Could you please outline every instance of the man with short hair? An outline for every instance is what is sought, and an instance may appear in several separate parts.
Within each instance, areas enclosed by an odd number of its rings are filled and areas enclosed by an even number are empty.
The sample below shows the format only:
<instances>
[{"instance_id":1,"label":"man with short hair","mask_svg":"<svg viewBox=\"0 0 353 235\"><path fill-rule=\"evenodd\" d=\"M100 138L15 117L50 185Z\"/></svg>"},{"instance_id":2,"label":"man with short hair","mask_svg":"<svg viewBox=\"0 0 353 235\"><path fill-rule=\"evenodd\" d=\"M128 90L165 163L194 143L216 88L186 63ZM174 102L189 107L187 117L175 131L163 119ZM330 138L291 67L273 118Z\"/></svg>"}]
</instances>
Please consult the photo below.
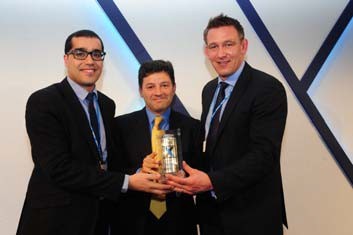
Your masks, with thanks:
<instances>
[{"instance_id":1,"label":"man with short hair","mask_svg":"<svg viewBox=\"0 0 353 235\"><path fill-rule=\"evenodd\" d=\"M205 54L218 74L218 77L207 83L202 92L202 108L201 125L204 131L204 164L202 171L190 167L184 162L184 169L190 176L186 178L179 178L171 175L167 176L169 184L174 185L176 191L192 194L197 194L197 205L200 215L200 227L202 235L279 235L283 234L283 224L287 225L282 185L280 165L280 158L281 144L285 126L287 113L287 102L285 90L281 83L272 76L253 68L244 60L248 46L248 42L244 35L243 26L236 20L223 14L210 19L204 32Z\"/></svg>"},{"instance_id":2,"label":"man with short hair","mask_svg":"<svg viewBox=\"0 0 353 235\"><path fill-rule=\"evenodd\" d=\"M143 63L140 68L138 78L140 95L144 99L146 106L141 110L117 117L115 121L116 127L114 133L120 154L123 158L123 163L109 164L110 169L115 170L124 171L130 174L140 170L144 172L153 174L158 172L161 162L157 158L157 153L151 151L153 150L151 138L156 127L162 130L175 130L179 128L181 132L182 151L183 158L194 166L194 161L200 153L201 147L198 136L199 132L199 121L179 113L171 108L172 101L175 94L176 87L173 68L171 62L160 60L156 60ZM173 192L159 197L157 195L134 192L129 191L126 195L122 196L121 199L113 210L111 217L113 220L111 234L114 235L120 234L123 229L125 234L138 235L196 235L196 218L194 202L192 196ZM153 205L155 201L162 206L163 210L157 214L154 212ZM157 119L162 121L157 125ZM125 169L120 169L122 165Z\"/></svg>"},{"instance_id":3,"label":"man with short hair","mask_svg":"<svg viewBox=\"0 0 353 235\"><path fill-rule=\"evenodd\" d=\"M89 30L80 30L70 35L66 40L64 60L67 71L67 77L62 81L33 93L28 100L26 110L26 126L31 145L34 168L30 180L17 232L18 235L103 235L107 234L106 220L100 218L104 213L105 200L117 201L121 192L129 190L141 190L152 193L162 195L169 191L170 187L155 182L160 176L141 173L130 175L106 171L107 165L111 158L115 158L111 138L111 126L115 112L115 103L102 93L96 90L95 84L101 75L105 53L103 43L97 34Z\"/></svg>"}]
</instances>

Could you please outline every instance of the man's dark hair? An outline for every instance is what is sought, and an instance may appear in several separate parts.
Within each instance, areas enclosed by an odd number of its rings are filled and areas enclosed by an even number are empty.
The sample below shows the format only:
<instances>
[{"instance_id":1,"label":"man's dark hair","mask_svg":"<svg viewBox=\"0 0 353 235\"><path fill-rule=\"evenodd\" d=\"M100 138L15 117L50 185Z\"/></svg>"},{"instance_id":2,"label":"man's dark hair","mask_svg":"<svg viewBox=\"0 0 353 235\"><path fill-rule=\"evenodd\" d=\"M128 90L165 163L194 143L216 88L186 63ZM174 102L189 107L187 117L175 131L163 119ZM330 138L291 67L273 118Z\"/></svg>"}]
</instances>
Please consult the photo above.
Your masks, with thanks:
<instances>
[{"instance_id":1,"label":"man's dark hair","mask_svg":"<svg viewBox=\"0 0 353 235\"><path fill-rule=\"evenodd\" d=\"M138 75L139 88L142 88L143 80L146 77L154 73L161 72L166 72L169 76L173 85L175 85L175 83L174 70L171 62L162 60L154 60L152 61L145 62L140 66L139 70Z\"/></svg>"},{"instance_id":2,"label":"man's dark hair","mask_svg":"<svg viewBox=\"0 0 353 235\"><path fill-rule=\"evenodd\" d=\"M240 39L243 39L245 35L244 32L244 30L242 26L239 21L226 15L222 14L210 19L206 28L205 29L203 35L204 41L207 45L207 35L210 29L226 26L232 26L238 31Z\"/></svg>"},{"instance_id":3,"label":"man's dark hair","mask_svg":"<svg viewBox=\"0 0 353 235\"><path fill-rule=\"evenodd\" d=\"M102 47L102 51L104 51L104 47L103 42L99 36L94 32L90 30L80 30L78 31L77 31L68 36L67 40L66 38L64 53L65 52L66 55L72 48L72 38L77 37L84 37L95 38L99 39L100 42Z\"/></svg>"}]
</instances>

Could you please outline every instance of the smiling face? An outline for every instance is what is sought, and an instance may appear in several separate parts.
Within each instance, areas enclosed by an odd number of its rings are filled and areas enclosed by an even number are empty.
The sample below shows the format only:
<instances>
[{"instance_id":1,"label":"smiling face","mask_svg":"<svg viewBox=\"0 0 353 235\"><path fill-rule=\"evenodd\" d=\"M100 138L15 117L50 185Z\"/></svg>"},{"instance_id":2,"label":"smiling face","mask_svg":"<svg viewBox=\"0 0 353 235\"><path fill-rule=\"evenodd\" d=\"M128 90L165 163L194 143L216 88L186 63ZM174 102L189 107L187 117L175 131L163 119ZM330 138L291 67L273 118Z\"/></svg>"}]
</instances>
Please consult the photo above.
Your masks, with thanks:
<instances>
[{"instance_id":1,"label":"smiling face","mask_svg":"<svg viewBox=\"0 0 353 235\"><path fill-rule=\"evenodd\" d=\"M96 82L99 78L102 72L103 65L103 61L93 61L91 55L88 55L86 59L82 60L75 59L72 54L64 54L64 60L67 71L67 74L71 79L84 88L89 92L93 90ZM102 51L102 46L99 39L94 37L72 37L72 47L70 51L77 49L81 49L89 52L91 51L98 50Z\"/></svg>"},{"instance_id":2,"label":"smiling face","mask_svg":"<svg viewBox=\"0 0 353 235\"><path fill-rule=\"evenodd\" d=\"M144 100L148 109L156 115L160 115L164 113L168 108L171 104L175 93L176 87L172 82L169 76L166 72L157 72L149 75L143 78L143 82L141 87L139 90L141 96Z\"/></svg>"},{"instance_id":3,"label":"smiling face","mask_svg":"<svg viewBox=\"0 0 353 235\"><path fill-rule=\"evenodd\" d=\"M212 28L208 31L206 39L207 39L207 44L205 47L205 54L222 80L225 80L236 71L244 60L245 55L247 51L248 42L245 38L241 38L237 30L232 26L220 26L222 27Z\"/></svg>"}]
</instances>

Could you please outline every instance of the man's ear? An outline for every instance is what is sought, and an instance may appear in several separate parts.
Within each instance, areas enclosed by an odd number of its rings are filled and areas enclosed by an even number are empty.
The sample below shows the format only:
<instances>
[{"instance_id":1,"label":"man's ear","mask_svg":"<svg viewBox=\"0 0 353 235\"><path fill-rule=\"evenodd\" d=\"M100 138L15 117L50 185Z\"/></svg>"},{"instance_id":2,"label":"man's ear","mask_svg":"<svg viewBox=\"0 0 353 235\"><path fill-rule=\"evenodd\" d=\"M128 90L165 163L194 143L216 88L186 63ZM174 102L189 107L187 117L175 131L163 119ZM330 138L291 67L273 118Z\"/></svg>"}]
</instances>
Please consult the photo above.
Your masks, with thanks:
<instances>
[{"instance_id":1,"label":"man's ear","mask_svg":"<svg viewBox=\"0 0 353 235\"><path fill-rule=\"evenodd\" d=\"M204 54L208 59L209 57L208 51L209 53L207 45L204 45L204 49L203 52L204 50Z\"/></svg>"},{"instance_id":2,"label":"man's ear","mask_svg":"<svg viewBox=\"0 0 353 235\"><path fill-rule=\"evenodd\" d=\"M241 50L244 55L247 53L248 45L248 40L245 38L244 38L241 43Z\"/></svg>"},{"instance_id":3,"label":"man's ear","mask_svg":"<svg viewBox=\"0 0 353 235\"><path fill-rule=\"evenodd\" d=\"M67 67L68 63L68 56L66 53L63 57L65 66Z\"/></svg>"},{"instance_id":4,"label":"man's ear","mask_svg":"<svg viewBox=\"0 0 353 235\"><path fill-rule=\"evenodd\" d=\"M141 98L143 98L142 90L143 89L139 87L139 93Z\"/></svg>"}]
</instances>

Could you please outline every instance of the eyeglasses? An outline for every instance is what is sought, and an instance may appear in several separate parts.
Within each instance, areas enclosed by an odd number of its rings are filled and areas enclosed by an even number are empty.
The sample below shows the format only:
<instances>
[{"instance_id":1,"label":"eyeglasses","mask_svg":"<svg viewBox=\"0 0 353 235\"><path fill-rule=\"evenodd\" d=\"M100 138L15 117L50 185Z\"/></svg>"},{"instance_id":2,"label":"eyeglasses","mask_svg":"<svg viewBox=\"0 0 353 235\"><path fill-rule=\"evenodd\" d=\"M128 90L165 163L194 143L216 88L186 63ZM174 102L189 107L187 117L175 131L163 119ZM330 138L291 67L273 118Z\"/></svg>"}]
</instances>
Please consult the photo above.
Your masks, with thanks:
<instances>
[{"instance_id":1,"label":"eyeglasses","mask_svg":"<svg viewBox=\"0 0 353 235\"><path fill-rule=\"evenodd\" d=\"M98 50L94 50L90 52L80 49L75 49L71 51L66 54L68 55L72 54L75 59L80 60L84 60L89 56L87 55L91 55L91 58L95 61L103 61L106 54L106 52Z\"/></svg>"}]
</instances>

